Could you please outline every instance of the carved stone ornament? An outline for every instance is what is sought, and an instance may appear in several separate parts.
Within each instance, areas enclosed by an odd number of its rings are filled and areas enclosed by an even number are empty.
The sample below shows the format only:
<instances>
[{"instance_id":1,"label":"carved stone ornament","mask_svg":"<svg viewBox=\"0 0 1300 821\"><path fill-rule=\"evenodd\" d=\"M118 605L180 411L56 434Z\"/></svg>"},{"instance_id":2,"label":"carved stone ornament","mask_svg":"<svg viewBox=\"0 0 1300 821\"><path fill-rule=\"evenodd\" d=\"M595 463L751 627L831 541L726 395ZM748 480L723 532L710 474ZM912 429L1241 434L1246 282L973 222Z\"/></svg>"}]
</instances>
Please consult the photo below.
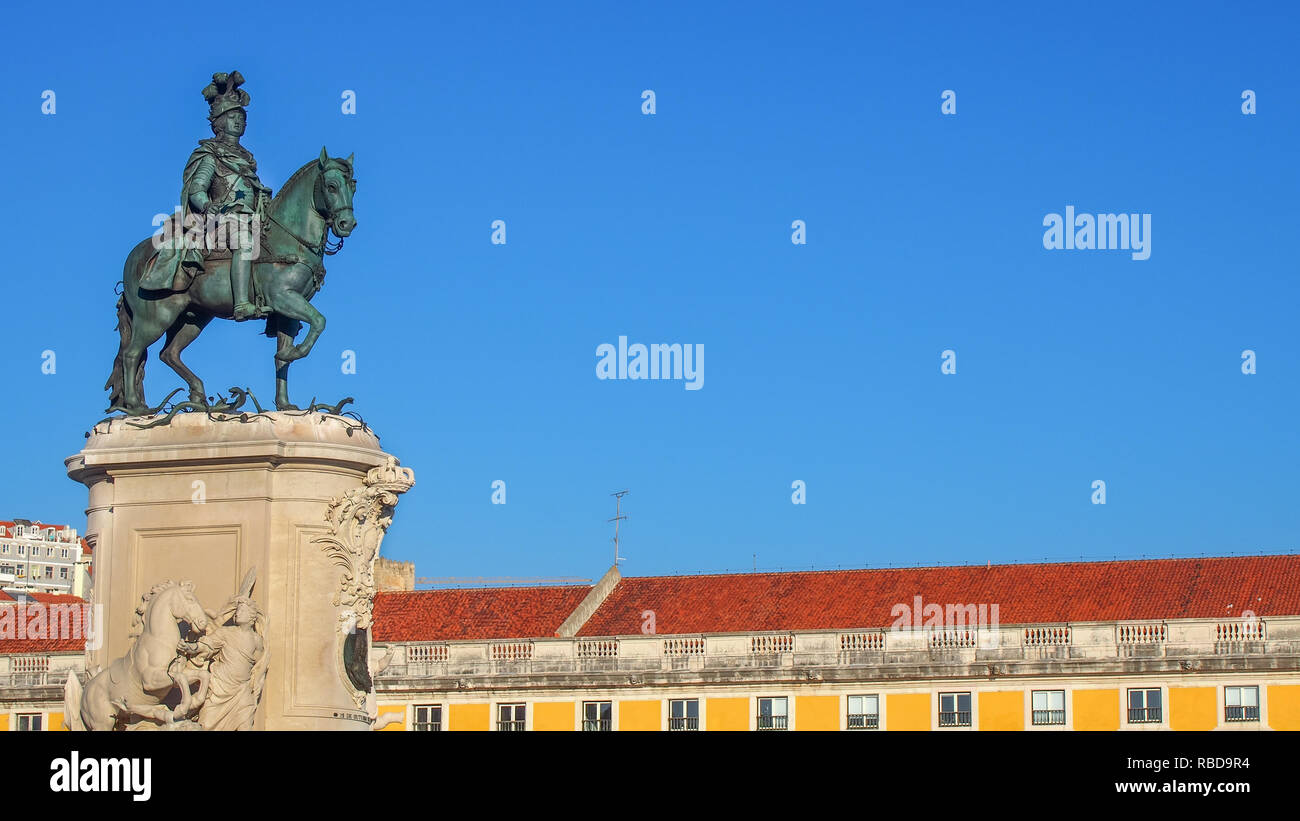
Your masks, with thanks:
<instances>
[{"instance_id":1,"label":"carved stone ornament","mask_svg":"<svg viewBox=\"0 0 1300 821\"><path fill-rule=\"evenodd\" d=\"M65 683L65 720L71 730L252 730L267 673L264 616L252 596L257 570L250 569L239 589L218 614L204 609L195 596L192 582L165 581L153 586L142 598L135 615L129 651L89 679L84 689L75 673Z\"/></svg>"},{"instance_id":2,"label":"carved stone ornament","mask_svg":"<svg viewBox=\"0 0 1300 821\"><path fill-rule=\"evenodd\" d=\"M363 486L332 500L326 515L331 534L312 540L321 544L333 562L343 569L341 584L334 600L334 605L345 607L355 614L355 630L366 630L371 626L374 592L374 566L384 534L390 524L399 495L411 489L415 482L413 470L399 466L396 457L388 456L386 463L368 470Z\"/></svg>"},{"instance_id":3,"label":"carved stone ornament","mask_svg":"<svg viewBox=\"0 0 1300 821\"><path fill-rule=\"evenodd\" d=\"M374 568L384 534L391 523L398 496L412 488L415 482L413 470L399 466L395 457L388 456L385 463L368 471L362 486L334 499L327 510L326 519L330 527L330 535L312 540L322 545L330 559L344 571L333 601L335 605L346 609L340 616L340 657L341 673L353 692L354 700L360 708L373 685L369 662L369 630L372 620L375 589Z\"/></svg>"}]
</instances>

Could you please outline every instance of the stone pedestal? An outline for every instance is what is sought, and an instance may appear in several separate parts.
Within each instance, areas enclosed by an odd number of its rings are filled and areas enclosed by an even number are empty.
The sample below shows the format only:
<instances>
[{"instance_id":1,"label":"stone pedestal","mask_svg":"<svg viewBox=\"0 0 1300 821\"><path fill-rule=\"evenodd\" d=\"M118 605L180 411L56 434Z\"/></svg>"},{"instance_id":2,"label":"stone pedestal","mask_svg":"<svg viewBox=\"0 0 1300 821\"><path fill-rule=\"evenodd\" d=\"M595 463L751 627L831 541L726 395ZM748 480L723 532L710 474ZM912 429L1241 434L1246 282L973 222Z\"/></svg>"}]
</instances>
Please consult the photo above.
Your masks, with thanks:
<instances>
[{"instance_id":1,"label":"stone pedestal","mask_svg":"<svg viewBox=\"0 0 1300 821\"><path fill-rule=\"evenodd\" d=\"M398 495L413 485L413 475L380 449L378 438L352 419L315 413L280 412L213 419L201 413L178 414L169 424L149 429L134 427L151 419L115 420L97 425L80 453L66 460L68 475L90 488L86 534L95 551L93 602L103 607L103 643L88 655L89 670L101 669L126 652L136 607L152 585L167 579L192 581L199 601L209 610L217 610L235 593L248 570L257 569L253 597L264 613L269 668L255 729L369 729L367 645L374 561Z\"/></svg>"}]
</instances>

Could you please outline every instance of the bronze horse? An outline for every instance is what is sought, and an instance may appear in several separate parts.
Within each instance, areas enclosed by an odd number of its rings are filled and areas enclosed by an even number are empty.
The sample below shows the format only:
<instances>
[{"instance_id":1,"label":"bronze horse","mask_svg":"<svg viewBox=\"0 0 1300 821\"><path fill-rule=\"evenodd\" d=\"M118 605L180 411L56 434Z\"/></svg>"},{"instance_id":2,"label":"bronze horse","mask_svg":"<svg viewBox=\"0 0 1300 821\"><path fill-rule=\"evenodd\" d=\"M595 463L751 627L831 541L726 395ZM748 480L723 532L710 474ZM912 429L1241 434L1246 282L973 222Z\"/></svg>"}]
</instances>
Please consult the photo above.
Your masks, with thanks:
<instances>
[{"instance_id":1,"label":"bronze horse","mask_svg":"<svg viewBox=\"0 0 1300 821\"><path fill-rule=\"evenodd\" d=\"M320 156L296 171L266 208L260 254L253 265L253 283L269 311L265 334L279 338L275 358L276 387L275 402L277 410L297 410L288 398L287 375L290 362L308 355L325 327L325 317L309 303L322 285L325 271L323 261L330 230L342 239L356 228L352 205L355 184L352 158L330 158L323 147ZM143 377L148 347L167 334L159 358L187 381L190 401L207 407L203 383L181 360L180 355L213 318L234 319L228 259L205 259L203 270L183 291L141 289L141 276L156 253L153 237L140 242L130 253L124 266L122 294L117 304L120 347L105 389L110 391L109 411L141 416L151 410L144 398ZM293 341L303 322L309 326L304 339L295 345Z\"/></svg>"}]
</instances>

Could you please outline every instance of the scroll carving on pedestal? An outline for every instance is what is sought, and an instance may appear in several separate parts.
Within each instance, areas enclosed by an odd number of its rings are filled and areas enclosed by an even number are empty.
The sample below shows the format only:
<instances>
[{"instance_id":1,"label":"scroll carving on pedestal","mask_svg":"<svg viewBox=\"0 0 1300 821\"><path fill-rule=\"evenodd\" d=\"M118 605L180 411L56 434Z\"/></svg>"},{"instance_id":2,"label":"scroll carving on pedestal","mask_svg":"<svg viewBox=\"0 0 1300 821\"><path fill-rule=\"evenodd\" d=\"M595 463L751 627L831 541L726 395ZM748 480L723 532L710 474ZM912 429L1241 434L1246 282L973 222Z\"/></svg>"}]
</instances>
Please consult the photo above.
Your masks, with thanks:
<instances>
[{"instance_id":1,"label":"scroll carving on pedestal","mask_svg":"<svg viewBox=\"0 0 1300 821\"><path fill-rule=\"evenodd\" d=\"M341 671L353 694L354 701L360 707L373 686L369 666L369 629L371 625L375 590L374 568L384 534L391 523L398 496L412 488L415 481L412 469L400 467L395 457L388 456L386 462L369 470L361 487L347 492L331 502L326 515L331 534L312 540L321 544L332 561L343 570L339 588L335 595L334 604L345 609L340 615L342 639L340 653Z\"/></svg>"}]
</instances>

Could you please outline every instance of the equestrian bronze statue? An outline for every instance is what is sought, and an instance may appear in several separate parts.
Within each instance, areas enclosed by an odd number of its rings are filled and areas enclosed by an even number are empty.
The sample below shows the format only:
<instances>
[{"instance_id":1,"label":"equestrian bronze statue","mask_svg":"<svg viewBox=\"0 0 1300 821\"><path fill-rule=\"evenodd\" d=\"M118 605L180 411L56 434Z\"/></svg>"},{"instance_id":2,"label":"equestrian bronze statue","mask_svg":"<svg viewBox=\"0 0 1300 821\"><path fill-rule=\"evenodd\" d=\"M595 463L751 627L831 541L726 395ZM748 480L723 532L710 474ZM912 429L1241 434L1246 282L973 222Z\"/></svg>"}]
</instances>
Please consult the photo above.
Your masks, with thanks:
<instances>
[{"instance_id":1,"label":"equestrian bronze statue","mask_svg":"<svg viewBox=\"0 0 1300 821\"><path fill-rule=\"evenodd\" d=\"M275 338L276 410L297 410L288 398L288 364L309 354L325 326L325 317L309 303L322 286L325 273L323 257L335 253L357 225L353 212L353 158L330 158L325 150L294 173L276 196L258 179L254 155L241 145L250 95L240 87L245 79L237 72L215 74L204 91L214 138L202 140L186 164L178 211L151 237L137 244L126 260L117 308L120 345L106 389L110 391L110 413L120 411L132 416L155 412L144 399L143 376L148 347L166 335L159 357L186 381L193 405L220 411L221 403L209 406L202 381L182 361L180 355L214 317L239 321L265 317L265 334ZM309 327L301 343L294 342L303 322ZM339 242L330 243L331 230Z\"/></svg>"}]
</instances>

